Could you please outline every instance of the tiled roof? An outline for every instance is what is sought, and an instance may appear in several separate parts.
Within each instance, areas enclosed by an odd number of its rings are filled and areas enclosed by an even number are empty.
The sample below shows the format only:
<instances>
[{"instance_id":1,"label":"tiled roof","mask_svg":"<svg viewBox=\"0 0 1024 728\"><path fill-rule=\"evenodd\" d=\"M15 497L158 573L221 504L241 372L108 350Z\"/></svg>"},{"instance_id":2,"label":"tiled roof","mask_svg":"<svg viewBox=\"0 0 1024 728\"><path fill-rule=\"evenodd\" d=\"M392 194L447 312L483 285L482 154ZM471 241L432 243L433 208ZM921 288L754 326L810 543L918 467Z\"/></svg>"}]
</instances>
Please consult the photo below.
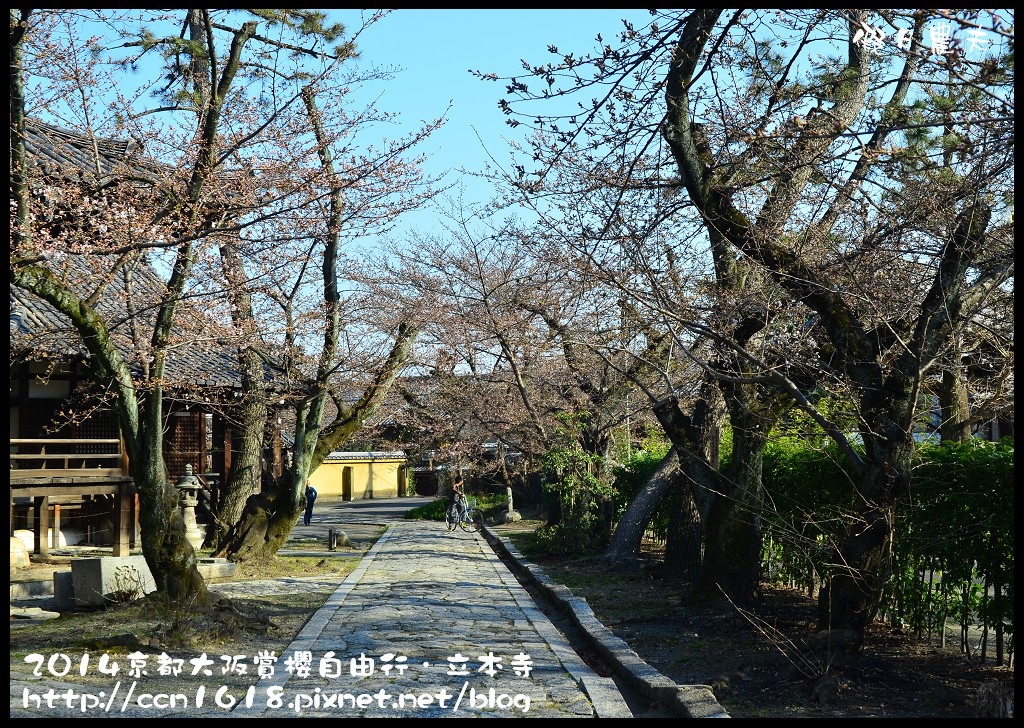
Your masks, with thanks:
<instances>
[{"instance_id":1,"label":"tiled roof","mask_svg":"<svg viewBox=\"0 0 1024 728\"><path fill-rule=\"evenodd\" d=\"M406 460L406 453L403 451L369 451L361 452L357 451L353 452L336 451L330 453L325 459L325 461L338 460L360 461L363 460Z\"/></svg>"},{"instance_id":2,"label":"tiled roof","mask_svg":"<svg viewBox=\"0 0 1024 728\"><path fill-rule=\"evenodd\" d=\"M121 165L128 164L136 171L154 172L159 167L143 157L141 147L134 142L94 137L90 135L54 126L28 117L25 124L25 144L26 154L31 164L46 173L84 173L96 175L98 163L100 175L111 175Z\"/></svg>"},{"instance_id":3,"label":"tiled roof","mask_svg":"<svg viewBox=\"0 0 1024 728\"><path fill-rule=\"evenodd\" d=\"M108 326L123 355L131 361L131 324L142 322L143 338L148 341L147 329L151 333L156 304L164 290L164 283L143 256L114 275L110 274L111 256L56 254L50 257L47 266L82 295L86 295L97 282L109 278L108 286L94 305ZM48 175L97 172L93 144L98 151L103 174L109 173L119 164L127 161L135 169L155 170L156 166L139 157L137 144L92 138L33 120L26 120L26 149L31 164ZM28 355L32 352L86 357L87 351L80 335L67 319L46 302L24 289L10 285L10 352L12 357ZM180 383L203 387L239 387L241 382L236 348L215 338L220 327L215 321L207 320L203 327L204 341L192 344L184 330L178 328L171 334L181 342L170 349L165 373L171 384ZM204 314L185 302L178 304L178 321L201 318Z\"/></svg>"},{"instance_id":4,"label":"tiled roof","mask_svg":"<svg viewBox=\"0 0 1024 728\"><path fill-rule=\"evenodd\" d=\"M12 356L26 356L36 352L66 356L88 356L84 342L68 320L49 304L27 291L12 285L9 289L10 305L10 352ZM240 387L241 381L235 348L215 341L188 344L181 331L176 329L172 337L181 339L182 343L169 349L165 373L171 384L180 383L203 387ZM124 356L131 360L131 326L124 276L118 275L96 304ZM143 321L142 332L152 331L153 310L143 304L164 285L147 265L139 265L129 273L135 321ZM85 276L91 275L86 266L87 259L75 255L71 267ZM189 316L188 306L180 303L179 316ZM208 330L216 328L211 321Z\"/></svg>"}]
</instances>

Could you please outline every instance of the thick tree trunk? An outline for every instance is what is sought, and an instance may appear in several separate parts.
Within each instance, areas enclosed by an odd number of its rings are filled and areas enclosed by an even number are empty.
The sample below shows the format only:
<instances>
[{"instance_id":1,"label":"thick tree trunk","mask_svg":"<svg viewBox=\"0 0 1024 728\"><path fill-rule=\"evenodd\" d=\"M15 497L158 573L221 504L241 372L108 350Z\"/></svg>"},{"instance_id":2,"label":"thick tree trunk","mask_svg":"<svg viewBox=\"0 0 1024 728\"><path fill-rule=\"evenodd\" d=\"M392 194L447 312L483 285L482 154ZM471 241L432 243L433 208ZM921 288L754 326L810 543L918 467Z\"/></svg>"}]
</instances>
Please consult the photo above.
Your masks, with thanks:
<instances>
[{"instance_id":1,"label":"thick tree trunk","mask_svg":"<svg viewBox=\"0 0 1024 728\"><path fill-rule=\"evenodd\" d=\"M678 458L673 448L668 452L657 469L651 476L634 498L616 527L611 542L600 558L611 564L635 565L640 548L644 532L664 498L672 491L673 486L682 487Z\"/></svg>"},{"instance_id":2,"label":"thick tree trunk","mask_svg":"<svg viewBox=\"0 0 1024 728\"><path fill-rule=\"evenodd\" d=\"M702 393L706 395L693 404L693 424L694 452L683 457L684 467L682 482L673 494L666 545L664 574L667 579L689 581L696 578L702 567L706 545L706 532L703 525L711 510L718 488L706 475L710 472L718 474L720 441L725 412L720 386L708 382Z\"/></svg>"},{"instance_id":3,"label":"thick tree trunk","mask_svg":"<svg viewBox=\"0 0 1024 728\"><path fill-rule=\"evenodd\" d=\"M875 618L887 568L891 541L892 508L884 506L865 506L858 514L859 517L838 549L834 572L827 580L819 594L817 632L851 628L863 639L865 627Z\"/></svg>"},{"instance_id":4,"label":"thick tree trunk","mask_svg":"<svg viewBox=\"0 0 1024 728\"><path fill-rule=\"evenodd\" d=\"M232 468L224 484L216 513L217 531L212 541L217 549L227 536L229 530L241 517L248 499L260 491L262 474L262 455L268 408L267 403L268 397L262 358L254 348L260 340L252 305L252 299L243 258L234 239L226 239L219 246L221 267L228 284L227 294L231 303L232 321L235 328L245 336L238 355L241 372L242 399L232 412L238 423L238 429L241 433L239 452L232 457Z\"/></svg>"},{"instance_id":5,"label":"thick tree trunk","mask_svg":"<svg viewBox=\"0 0 1024 728\"><path fill-rule=\"evenodd\" d=\"M254 423L261 422L265 424L267 416L267 408L265 402L253 400L247 401L243 400L241 416L253 424L242 425L238 451L233 453L231 472L222 490L216 514L219 523L215 537L210 541L213 547L218 548L232 526L240 520L248 499L259 492L262 474L263 440L264 426L257 427Z\"/></svg>"},{"instance_id":6,"label":"thick tree trunk","mask_svg":"<svg viewBox=\"0 0 1024 728\"><path fill-rule=\"evenodd\" d=\"M186 537L186 529L179 506L179 495L169 480L163 458L162 391L157 387L152 390L145 402L143 416L144 423L138 442L129 447L132 454L131 471L139 498L140 530L142 534L142 549L158 590L175 602L197 606L208 606L210 599L203 577L198 572L198 563L194 549Z\"/></svg>"},{"instance_id":7,"label":"thick tree trunk","mask_svg":"<svg viewBox=\"0 0 1024 728\"><path fill-rule=\"evenodd\" d=\"M701 396L694 406L692 418L683 413L677 399L671 398L657 403L653 410L672 445L680 464L681 487L674 496L673 507L666 546L665 573L673 579L691 578L701 561L701 543L704 539L704 554L707 549L707 532L703 525L710 516L722 490L717 460L718 445L724 414L721 392L716 384L708 382L704 385Z\"/></svg>"},{"instance_id":8,"label":"thick tree trunk","mask_svg":"<svg viewBox=\"0 0 1024 728\"><path fill-rule=\"evenodd\" d=\"M971 439L970 412L965 368L961 366L959 347L953 346L950 355L951 361L943 372L938 394L941 420L940 435L942 441L967 442Z\"/></svg>"},{"instance_id":9,"label":"thick tree trunk","mask_svg":"<svg viewBox=\"0 0 1024 728\"><path fill-rule=\"evenodd\" d=\"M710 511L703 524L705 547L699 576L690 597L691 603L715 602L726 597L737 603L748 603L752 601L758 587L760 574L762 486L761 471L764 442L762 438L751 438L736 429L734 424L732 461L720 481L720 490L714 494Z\"/></svg>"},{"instance_id":10,"label":"thick tree trunk","mask_svg":"<svg viewBox=\"0 0 1024 728\"><path fill-rule=\"evenodd\" d=\"M714 602L725 598L740 604L753 601L759 586L762 542L761 516L763 507L762 460L769 433L790 401L787 397L755 385L744 385L721 381L720 386L729 415L733 439L731 460L718 481L715 489L709 493L711 505L702 522L704 545L700 573L690 596L692 603ZM731 365L738 376L749 376L749 373L738 360Z\"/></svg>"},{"instance_id":11,"label":"thick tree trunk","mask_svg":"<svg viewBox=\"0 0 1024 728\"><path fill-rule=\"evenodd\" d=\"M675 581L690 581L695 579L700 572L703 556L703 545L704 537L700 514L695 500L691 483L685 479L680 479L679 485L670 492L672 500L665 557L664 578Z\"/></svg>"},{"instance_id":12,"label":"thick tree trunk","mask_svg":"<svg viewBox=\"0 0 1024 728\"><path fill-rule=\"evenodd\" d=\"M299 516L303 511L304 503L301 499L293 497L293 483L289 473L277 481L268 472L264 477L262 491L249 498L242 516L231 530L230 538L217 554L237 562L263 562L271 559L287 540Z\"/></svg>"},{"instance_id":13,"label":"thick tree trunk","mask_svg":"<svg viewBox=\"0 0 1024 728\"><path fill-rule=\"evenodd\" d=\"M750 387L725 387L734 437L732 459L727 473L718 473L710 465L710 433L722 410L711 407L703 399L692 420L684 415L676 404L662 402L655 406L655 413L679 453L681 468L693 485L694 501L701 516L704 545L700 574L690 596L692 603L714 602L726 598L743 603L752 601L759 583L761 538L760 513L762 506L761 460L768 433L777 417L778 397L765 397L771 405L761 405L755 398L766 393L751 391ZM688 540L678 545L667 544L666 565L670 572L675 569L669 563L669 546L672 546L673 561L684 563L691 558L693 529L680 528L676 529L677 536Z\"/></svg>"},{"instance_id":14,"label":"thick tree trunk","mask_svg":"<svg viewBox=\"0 0 1024 728\"><path fill-rule=\"evenodd\" d=\"M240 520L246 504L251 497L259 492L261 487L264 437L268 413L266 389L262 381L262 363L257 353L248 348L240 355L243 371L243 398L232 413L238 418L240 435L238 452L232 453L231 471L222 489L216 515L219 522L216 536L211 544L218 549L230 528Z\"/></svg>"},{"instance_id":15,"label":"thick tree trunk","mask_svg":"<svg viewBox=\"0 0 1024 728\"><path fill-rule=\"evenodd\" d=\"M865 438L867 455L864 472L860 480L859 492L862 496L862 503L845 537L829 560L832 569L819 595L818 606L818 630L853 629L863 638L865 628L876 616L884 585L890 574L890 559L893 531L893 516L896 504L909 491L910 471L913 442L908 434L900 439ZM888 430L898 432L899 426L893 426Z\"/></svg>"},{"instance_id":16,"label":"thick tree trunk","mask_svg":"<svg viewBox=\"0 0 1024 728\"><path fill-rule=\"evenodd\" d=\"M143 534L142 549L158 590L175 602L199 607L209 605L210 597L203 578L197 568L198 563L194 549L186 537L186 528L180 514L177 494L164 477L154 474L154 468L133 468L133 476L140 503L140 529Z\"/></svg>"}]
</instances>

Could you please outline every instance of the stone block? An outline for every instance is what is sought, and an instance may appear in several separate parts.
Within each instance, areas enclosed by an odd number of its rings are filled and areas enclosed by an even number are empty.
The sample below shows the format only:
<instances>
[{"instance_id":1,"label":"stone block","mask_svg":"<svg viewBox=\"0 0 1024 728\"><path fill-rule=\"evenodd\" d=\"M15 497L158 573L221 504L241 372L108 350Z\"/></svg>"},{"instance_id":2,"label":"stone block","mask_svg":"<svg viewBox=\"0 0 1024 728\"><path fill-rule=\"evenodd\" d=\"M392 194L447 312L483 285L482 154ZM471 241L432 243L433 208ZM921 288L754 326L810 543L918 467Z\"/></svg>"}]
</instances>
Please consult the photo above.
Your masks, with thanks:
<instances>
[{"instance_id":1,"label":"stone block","mask_svg":"<svg viewBox=\"0 0 1024 728\"><path fill-rule=\"evenodd\" d=\"M19 580L10 582L10 596L12 600L19 600L50 596L52 593L52 585L49 580L41 579L33 579L31 580Z\"/></svg>"},{"instance_id":2,"label":"stone block","mask_svg":"<svg viewBox=\"0 0 1024 728\"><path fill-rule=\"evenodd\" d=\"M52 545L53 528L47 529L47 545L53 548L66 548L71 543L77 543L77 535L73 532L67 532L62 528L58 533L58 543L56 547ZM25 545L29 551L33 551L35 547L35 538L34 531L27 529L18 529L14 531L14 537L20 539Z\"/></svg>"},{"instance_id":3,"label":"stone block","mask_svg":"<svg viewBox=\"0 0 1024 728\"><path fill-rule=\"evenodd\" d=\"M144 557L140 555L135 556L107 557L75 559L71 561L74 596L76 604L80 606L103 606L113 603L133 601L156 590L155 582Z\"/></svg>"},{"instance_id":4,"label":"stone block","mask_svg":"<svg viewBox=\"0 0 1024 728\"><path fill-rule=\"evenodd\" d=\"M54 619L61 617L60 613L43 609L38 607L15 607L11 606L11 618L12 626L16 625L18 621L36 622Z\"/></svg>"},{"instance_id":5,"label":"stone block","mask_svg":"<svg viewBox=\"0 0 1024 728\"><path fill-rule=\"evenodd\" d=\"M21 568L26 568L30 566L29 547L28 548L22 539L12 536L10 539L10 566L12 569Z\"/></svg>"},{"instance_id":6,"label":"stone block","mask_svg":"<svg viewBox=\"0 0 1024 728\"><path fill-rule=\"evenodd\" d=\"M602 677L595 675L585 675L580 678L581 686L590 698L598 718L633 718L634 716L612 678Z\"/></svg>"},{"instance_id":7,"label":"stone block","mask_svg":"<svg viewBox=\"0 0 1024 728\"><path fill-rule=\"evenodd\" d=\"M229 579L235 574L238 565L223 558L203 558L198 560L197 569L206 582L212 582Z\"/></svg>"},{"instance_id":8,"label":"stone block","mask_svg":"<svg viewBox=\"0 0 1024 728\"><path fill-rule=\"evenodd\" d=\"M677 687L673 705L686 718L730 718L728 714L718 702L710 688L704 685L686 685Z\"/></svg>"},{"instance_id":9,"label":"stone block","mask_svg":"<svg viewBox=\"0 0 1024 728\"><path fill-rule=\"evenodd\" d=\"M74 595L74 586L73 575L71 571L56 571L53 575L53 592L54 608L58 611L72 611L76 606Z\"/></svg>"}]
</instances>

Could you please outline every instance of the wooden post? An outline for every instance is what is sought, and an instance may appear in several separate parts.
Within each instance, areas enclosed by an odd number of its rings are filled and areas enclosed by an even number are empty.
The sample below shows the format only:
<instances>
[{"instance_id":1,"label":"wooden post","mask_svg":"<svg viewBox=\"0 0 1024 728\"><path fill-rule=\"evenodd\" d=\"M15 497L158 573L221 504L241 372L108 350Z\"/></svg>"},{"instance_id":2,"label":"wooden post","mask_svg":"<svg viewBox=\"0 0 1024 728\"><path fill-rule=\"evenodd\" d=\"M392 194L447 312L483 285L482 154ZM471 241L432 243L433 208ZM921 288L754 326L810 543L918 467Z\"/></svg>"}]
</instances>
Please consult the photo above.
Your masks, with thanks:
<instances>
[{"instance_id":1,"label":"wooden post","mask_svg":"<svg viewBox=\"0 0 1024 728\"><path fill-rule=\"evenodd\" d=\"M49 529L49 500L48 496L38 496L34 498L35 515L33 528L34 530L34 552L44 558L49 558L49 547L48 543Z\"/></svg>"},{"instance_id":2,"label":"wooden post","mask_svg":"<svg viewBox=\"0 0 1024 728\"><path fill-rule=\"evenodd\" d=\"M53 506L53 511L52 534L51 548L56 549L60 548L60 504L56 502Z\"/></svg>"},{"instance_id":3,"label":"wooden post","mask_svg":"<svg viewBox=\"0 0 1024 728\"><path fill-rule=\"evenodd\" d=\"M123 433L119 431L119 441L118 445L120 456L119 458L122 475L127 477L130 473L130 464L126 446L124 440Z\"/></svg>"},{"instance_id":4,"label":"wooden post","mask_svg":"<svg viewBox=\"0 0 1024 728\"><path fill-rule=\"evenodd\" d=\"M129 543L130 547L142 547L139 541L141 534L139 523L139 515L140 511L139 502L139 497L137 492L133 492L130 496L131 511L130 516L130 538ZM134 483L132 483L132 490L134 490Z\"/></svg>"},{"instance_id":5,"label":"wooden post","mask_svg":"<svg viewBox=\"0 0 1024 728\"><path fill-rule=\"evenodd\" d=\"M113 538L113 553L114 557L130 555L130 534L131 520L130 515L132 510L131 495L128 481L121 481L118 487L115 509L115 524Z\"/></svg>"}]
</instances>

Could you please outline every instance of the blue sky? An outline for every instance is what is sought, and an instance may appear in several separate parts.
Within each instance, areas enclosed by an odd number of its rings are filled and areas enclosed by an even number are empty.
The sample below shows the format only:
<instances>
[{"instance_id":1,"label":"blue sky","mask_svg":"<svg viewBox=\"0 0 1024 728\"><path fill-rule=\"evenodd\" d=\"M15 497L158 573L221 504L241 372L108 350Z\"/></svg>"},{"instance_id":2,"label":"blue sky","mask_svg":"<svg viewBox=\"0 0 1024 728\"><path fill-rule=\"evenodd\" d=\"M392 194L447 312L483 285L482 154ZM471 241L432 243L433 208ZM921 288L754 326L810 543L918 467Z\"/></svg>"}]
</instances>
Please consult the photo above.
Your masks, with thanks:
<instances>
[{"instance_id":1,"label":"blue sky","mask_svg":"<svg viewBox=\"0 0 1024 728\"><path fill-rule=\"evenodd\" d=\"M535 65L549 61L548 45L554 44L562 51L580 55L594 47L597 33L610 40L622 26L621 19L626 16L639 26L651 19L646 10L532 10L516 9L488 10L396 10L361 37L358 44L364 63L401 67L393 80L374 88L383 93L379 103L383 108L399 112L410 127L444 113L451 101L448 123L429 140L424 150L433 154L427 169L435 174L462 167L473 170L481 169L487 158L483 143L496 159L507 166L509 151L506 139L518 132L508 127L496 103L504 95L505 83L482 81L468 73L469 69L495 73L502 77L522 72L521 58ZM481 202L490 197L490 190L478 182L453 174L451 181L462 179L467 185L466 201ZM357 27L360 10L330 10L329 20L343 22L350 28ZM429 229L433 215L412 215L409 223L423 230Z\"/></svg>"},{"instance_id":2,"label":"blue sky","mask_svg":"<svg viewBox=\"0 0 1024 728\"><path fill-rule=\"evenodd\" d=\"M380 106L400 113L410 127L444 113L450 101L449 122L429 140L424 149L433 155L426 168L435 175L461 167L479 171L488 159L483 144L497 161L507 166L509 157L508 137L516 138L518 131L508 127L497 105L505 90L505 83L483 81L469 74L468 69L494 73L501 77L523 73L521 58L536 66L552 59L546 48L553 43L563 53L585 54L594 48L597 33L612 43L625 17L639 28L652 20L648 11L641 9L553 9L401 9L392 12L358 40L363 62L401 67L393 80L374 88L382 93ZM461 180L468 186L464 198L471 203L490 199L490 188L477 180L453 173L450 180ZM351 29L358 27L360 10L329 10L329 19L345 23ZM407 217L405 225L428 231L437 216L430 213L416 213Z\"/></svg>"}]
</instances>

